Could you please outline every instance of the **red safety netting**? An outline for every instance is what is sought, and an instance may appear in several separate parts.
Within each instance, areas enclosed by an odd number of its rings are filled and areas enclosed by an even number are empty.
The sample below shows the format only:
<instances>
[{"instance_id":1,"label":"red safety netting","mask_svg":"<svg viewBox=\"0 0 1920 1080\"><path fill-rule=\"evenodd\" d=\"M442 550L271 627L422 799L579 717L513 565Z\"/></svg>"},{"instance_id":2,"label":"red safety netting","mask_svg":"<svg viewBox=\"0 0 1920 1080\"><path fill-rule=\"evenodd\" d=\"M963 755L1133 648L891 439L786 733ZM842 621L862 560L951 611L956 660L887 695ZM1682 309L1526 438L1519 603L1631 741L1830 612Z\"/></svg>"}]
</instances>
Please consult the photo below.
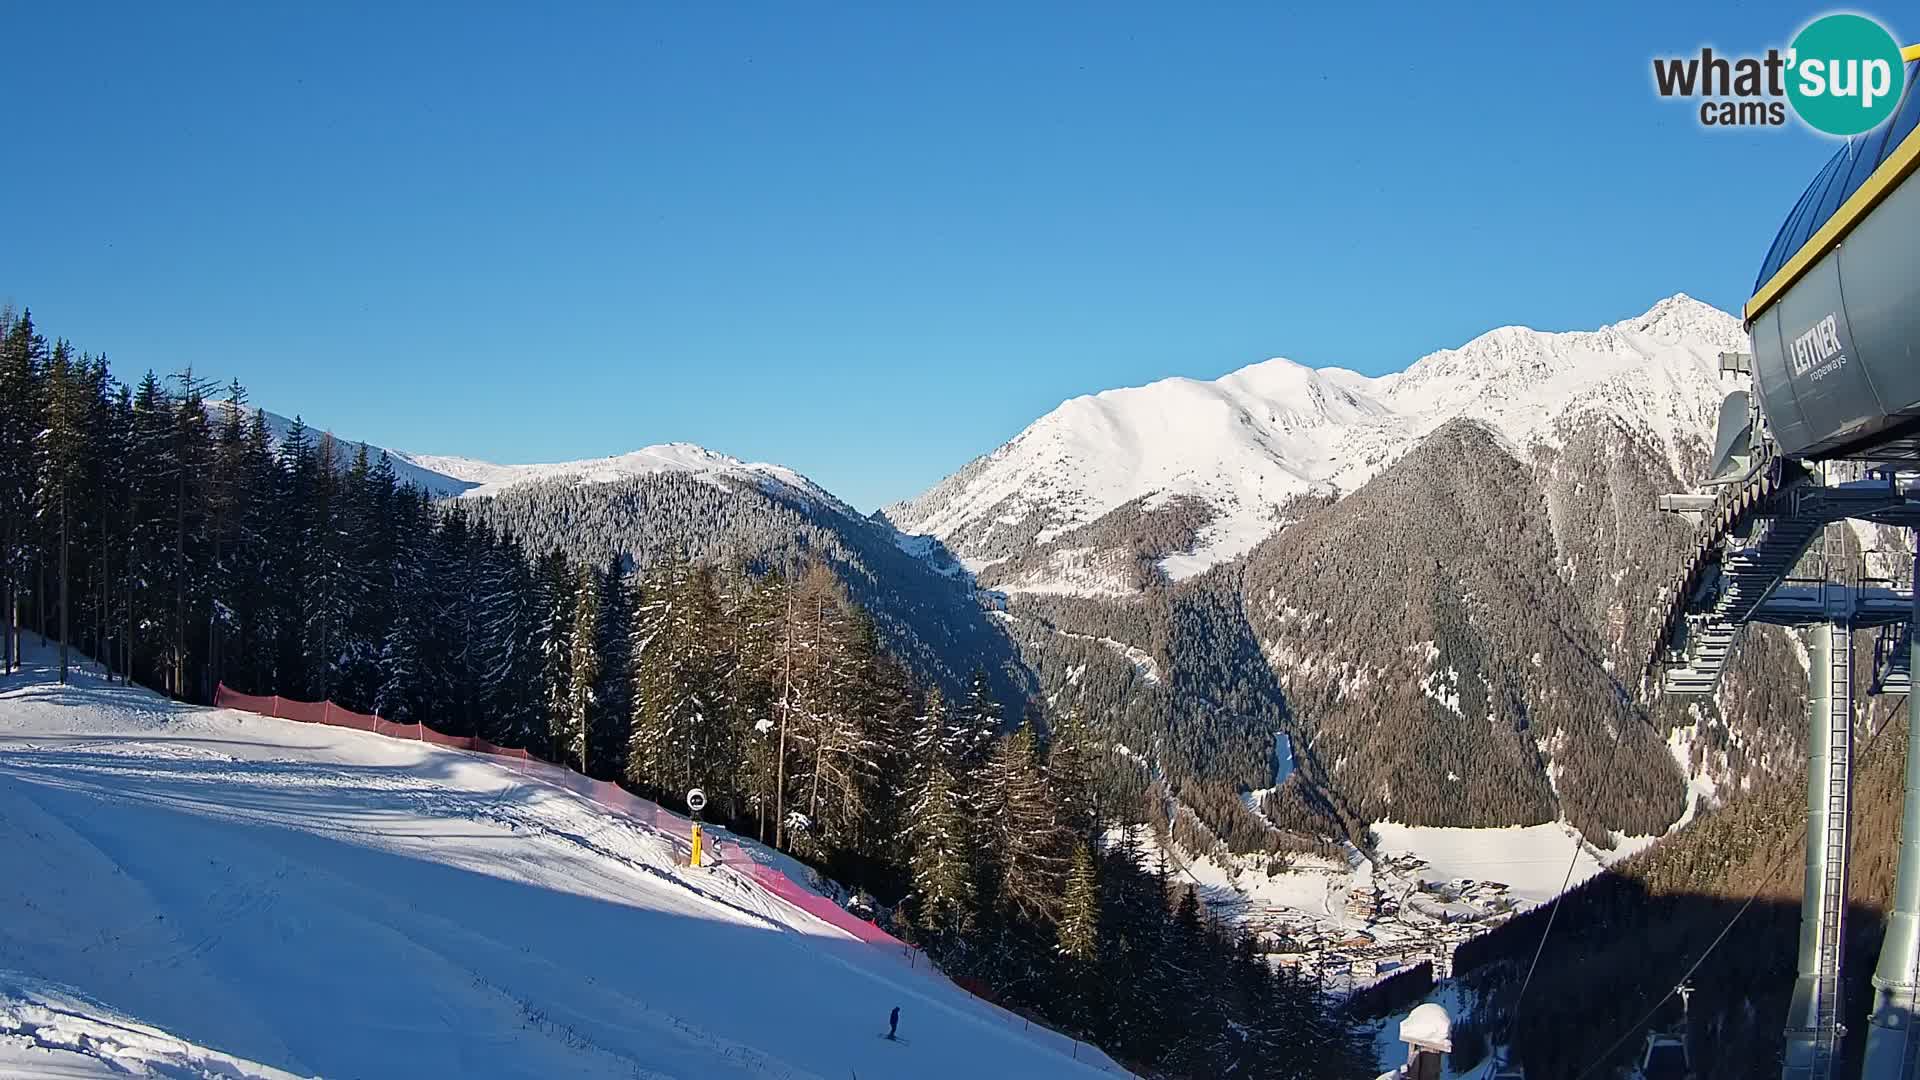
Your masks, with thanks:
<instances>
[{"instance_id":1,"label":"red safety netting","mask_svg":"<svg viewBox=\"0 0 1920 1080\"><path fill-rule=\"evenodd\" d=\"M422 737L426 742L445 747L466 750L473 750L475 741L470 737L445 735L428 728L424 728Z\"/></svg>"},{"instance_id":2,"label":"red safety netting","mask_svg":"<svg viewBox=\"0 0 1920 1080\"><path fill-rule=\"evenodd\" d=\"M504 767L580 795L609 810L646 824L675 839L687 835L690 819L632 794L615 784L592 779L565 766L551 763L524 749L500 747L477 737L447 736L418 723L399 724L338 707L329 702L309 703L284 698L240 694L220 684L215 692L215 706L281 718L359 730L496 757ZM752 849L735 841L719 841L713 849L723 865L735 868L776 898L868 944L894 949L916 966L927 966L930 976L944 978L917 956L918 950L793 879L789 874L757 857ZM1059 1041L1072 1056L1107 1071L1119 1068L1101 1052L1064 1034L1035 1024L977 994L1001 1021L1039 1036Z\"/></svg>"},{"instance_id":3,"label":"red safety netting","mask_svg":"<svg viewBox=\"0 0 1920 1080\"><path fill-rule=\"evenodd\" d=\"M223 685L217 685L214 702L216 707L234 709L264 715L273 715L273 697L241 694L231 690Z\"/></svg>"},{"instance_id":4,"label":"red safety netting","mask_svg":"<svg viewBox=\"0 0 1920 1080\"><path fill-rule=\"evenodd\" d=\"M605 808L674 835L686 833L692 821L608 782L591 779L567 767L547 762L522 749L504 748L475 737L444 735L419 723L399 724L348 710L328 702L301 702L286 698L240 694L220 684L216 690L214 705L292 720L347 728L500 757L507 767L583 796ZM715 853L783 901L870 944L905 948L905 944L875 925L845 910L832 900L801 885L778 868L755 859L749 848L735 842L716 844Z\"/></svg>"},{"instance_id":5,"label":"red safety netting","mask_svg":"<svg viewBox=\"0 0 1920 1080\"><path fill-rule=\"evenodd\" d=\"M793 906L869 944L906 948L906 944L873 924L848 911L827 897L806 888L778 869L754 859L751 850L737 843L721 843L716 849L724 863L739 868L769 892Z\"/></svg>"},{"instance_id":6,"label":"red safety netting","mask_svg":"<svg viewBox=\"0 0 1920 1080\"><path fill-rule=\"evenodd\" d=\"M526 759L530 756L526 750L517 748L505 748L475 737L473 749L477 752L493 756ZM418 728L423 725L413 725Z\"/></svg>"},{"instance_id":7,"label":"red safety netting","mask_svg":"<svg viewBox=\"0 0 1920 1080\"><path fill-rule=\"evenodd\" d=\"M326 723L329 711L326 702L303 702L277 697L274 700L275 712L271 714L279 718L311 723Z\"/></svg>"},{"instance_id":8,"label":"red safety netting","mask_svg":"<svg viewBox=\"0 0 1920 1080\"><path fill-rule=\"evenodd\" d=\"M376 715L372 730L377 734L394 738L416 741L422 741L424 726L418 723L408 724L401 724L379 719Z\"/></svg>"},{"instance_id":9,"label":"red safety netting","mask_svg":"<svg viewBox=\"0 0 1920 1080\"><path fill-rule=\"evenodd\" d=\"M375 715L357 713L327 702L324 703L323 722L333 725L377 733L380 722Z\"/></svg>"},{"instance_id":10,"label":"red safety netting","mask_svg":"<svg viewBox=\"0 0 1920 1080\"><path fill-rule=\"evenodd\" d=\"M685 836L691 820L605 781L594 780L564 766L545 761L527 750L501 747L480 738L444 735L419 723L399 724L341 708L329 702L302 702L284 698L241 694L221 685L216 688L215 706L275 717L365 731L496 757L504 767L582 796L607 809L657 829L671 837ZM756 857L753 850L735 841L720 841L712 849L724 865L735 868L778 899L866 943L898 950L911 960L917 950L822 895L797 882L783 870ZM1026 1026L1027 1020L1007 1012L1006 1020Z\"/></svg>"}]
</instances>

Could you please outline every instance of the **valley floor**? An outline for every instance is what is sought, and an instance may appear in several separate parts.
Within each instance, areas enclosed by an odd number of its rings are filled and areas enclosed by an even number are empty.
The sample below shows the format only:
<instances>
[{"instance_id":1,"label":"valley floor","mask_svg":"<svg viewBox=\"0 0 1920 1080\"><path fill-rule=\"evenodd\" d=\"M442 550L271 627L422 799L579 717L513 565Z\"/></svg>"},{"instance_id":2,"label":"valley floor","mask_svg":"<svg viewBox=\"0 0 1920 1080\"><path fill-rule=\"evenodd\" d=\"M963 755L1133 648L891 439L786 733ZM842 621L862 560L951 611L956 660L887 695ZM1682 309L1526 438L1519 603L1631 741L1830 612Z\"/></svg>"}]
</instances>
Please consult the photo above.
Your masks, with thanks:
<instances>
[{"instance_id":1,"label":"valley floor","mask_svg":"<svg viewBox=\"0 0 1920 1080\"><path fill-rule=\"evenodd\" d=\"M607 812L586 800L471 755L345 730L180 705L79 672L67 688L52 681L45 653L0 686L0 990L0 1075L623 1077L1010 1077L1119 1074L1098 1051L1012 1019L892 950L860 943L779 901L727 868L685 868L684 841ZM881 1039L892 1007L900 1006L902 1043Z\"/></svg>"},{"instance_id":2,"label":"valley floor","mask_svg":"<svg viewBox=\"0 0 1920 1080\"><path fill-rule=\"evenodd\" d=\"M1356 990L1418 962L1432 961L1439 977L1449 974L1452 952L1460 943L1595 876L1607 866L1649 846L1655 837L1620 837L1612 849L1597 848L1566 823L1507 828L1441 828L1380 823L1373 826L1377 850L1372 858L1348 844L1341 860L1299 855L1287 869L1269 875L1265 858L1174 855L1174 872L1194 884L1212 911L1254 930L1276 962L1295 968L1335 994ZM1162 854L1145 829L1136 840L1156 864Z\"/></svg>"}]
</instances>

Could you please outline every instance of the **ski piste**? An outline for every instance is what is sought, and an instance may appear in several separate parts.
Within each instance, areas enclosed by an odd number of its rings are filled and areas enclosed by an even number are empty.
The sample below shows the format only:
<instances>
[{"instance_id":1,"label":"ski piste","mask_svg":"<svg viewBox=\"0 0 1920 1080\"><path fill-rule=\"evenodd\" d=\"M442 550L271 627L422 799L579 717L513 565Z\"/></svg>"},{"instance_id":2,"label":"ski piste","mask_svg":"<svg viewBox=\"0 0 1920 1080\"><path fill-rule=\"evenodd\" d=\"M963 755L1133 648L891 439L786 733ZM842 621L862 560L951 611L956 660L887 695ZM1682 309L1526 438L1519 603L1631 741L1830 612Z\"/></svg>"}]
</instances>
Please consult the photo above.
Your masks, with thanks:
<instances>
[{"instance_id":1,"label":"ski piste","mask_svg":"<svg viewBox=\"0 0 1920 1080\"><path fill-rule=\"evenodd\" d=\"M49 654L33 649L27 670L0 683L0 819L17 839L0 847L0 967L0 1075L36 1076L87 1058L104 1071L114 1062L228 1061L232 1077L506 1075L739 1077L897 1075L893 1052L845 1038L900 1001L910 1001L931 1062L915 1075L1126 1075L1086 1063L1092 1048L1021 1023L892 950L854 940L725 869L678 865L684 842L473 754L352 730L184 705L80 671L59 688Z\"/></svg>"}]
</instances>

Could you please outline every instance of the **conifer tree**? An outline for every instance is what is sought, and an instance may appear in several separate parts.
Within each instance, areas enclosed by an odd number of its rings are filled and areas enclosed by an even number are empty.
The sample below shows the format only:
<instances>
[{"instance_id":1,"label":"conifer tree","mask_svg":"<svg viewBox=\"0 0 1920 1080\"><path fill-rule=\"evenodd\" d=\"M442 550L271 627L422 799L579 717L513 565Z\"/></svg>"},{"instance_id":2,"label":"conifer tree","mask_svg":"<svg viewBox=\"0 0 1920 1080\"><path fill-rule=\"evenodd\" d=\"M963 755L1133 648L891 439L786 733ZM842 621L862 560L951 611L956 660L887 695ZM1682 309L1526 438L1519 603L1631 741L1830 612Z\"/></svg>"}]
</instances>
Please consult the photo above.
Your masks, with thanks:
<instances>
[{"instance_id":1,"label":"conifer tree","mask_svg":"<svg viewBox=\"0 0 1920 1080\"><path fill-rule=\"evenodd\" d=\"M1072 837L1084 839L1095 832L1098 822L1098 813L1092 764L1095 754L1091 733L1076 707L1061 715L1055 723L1047 746L1046 765L1048 781L1060 826Z\"/></svg>"},{"instance_id":2,"label":"conifer tree","mask_svg":"<svg viewBox=\"0 0 1920 1080\"><path fill-rule=\"evenodd\" d=\"M308 599L303 586L306 569L304 552L313 534L314 449L302 418L297 414L276 448L275 486L269 523L267 574L279 584L272 593L276 685L283 694L309 699L314 680L306 644Z\"/></svg>"},{"instance_id":3,"label":"conifer tree","mask_svg":"<svg viewBox=\"0 0 1920 1080\"><path fill-rule=\"evenodd\" d=\"M543 729L546 747L545 756L558 761L566 760L569 707L572 694L570 683L574 605L573 573L564 556L556 549L543 555L535 571L535 604L539 631L535 646L540 658L541 672Z\"/></svg>"},{"instance_id":4,"label":"conifer tree","mask_svg":"<svg viewBox=\"0 0 1920 1080\"><path fill-rule=\"evenodd\" d=\"M737 632L740 637L728 689L729 707L741 741L740 756L742 775L736 786L752 809L762 843L774 839L769 826L775 812L775 787L781 778L779 764L780 693L783 687L780 662L788 600L785 577L774 571L752 585L741 598Z\"/></svg>"},{"instance_id":5,"label":"conifer tree","mask_svg":"<svg viewBox=\"0 0 1920 1080\"><path fill-rule=\"evenodd\" d=\"M909 867L915 894L914 916L916 927L936 939L965 933L974 925L977 905L975 830L969 798L960 781L944 762L936 762L909 814L908 836L911 853Z\"/></svg>"},{"instance_id":6,"label":"conifer tree","mask_svg":"<svg viewBox=\"0 0 1920 1080\"><path fill-rule=\"evenodd\" d=\"M1037 755L1032 729L1025 726L993 743L980 785L982 842L991 890L998 905L1027 923L1046 925L1057 913L1067 867L1067 838L1058 825L1055 810Z\"/></svg>"},{"instance_id":7,"label":"conifer tree","mask_svg":"<svg viewBox=\"0 0 1920 1080\"><path fill-rule=\"evenodd\" d=\"M6 640L0 647L0 674L20 665L18 630L22 594L29 588L26 571L30 547L31 505L34 488L33 461L38 423L38 366L45 354L45 340L35 329L30 312L23 312L18 318L9 320L0 339L0 606L0 636Z\"/></svg>"},{"instance_id":8,"label":"conifer tree","mask_svg":"<svg viewBox=\"0 0 1920 1080\"><path fill-rule=\"evenodd\" d=\"M568 753L567 761L584 774L590 775L589 748L589 732L595 705L595 690L600 674L599 635L600 586L593 568L583 564L576 573L568 684L570 689L565 736Z\"/></svg>"},{"instance_id":9,"label":"conifer tree","mask_svg":"<svg viewBox=\"0 0 1920 1080\"><path fill-rule=\"evenodd\" d=\"M207 586L212 600L212 616L209 621L206 660L211 682L224 682L227 660L242 627L249 584L242 582L246 560L240 548L245 519L246 486L244 406L247 395L236 379L227 388L225 401L215 406L215 445L208 488L210 560Z\"/></svg>"},{"instance_id":10,"label":"conifer tree","mask_svg":"<svg viewBox=\"0 0 1920 1080\"><path fill-rule=\"evenodd\" d=\"M1075 846L1062 904L1058 930L1059 949L1062 954L1081 964L1089 963L1098 952L1100 936L1100 898L1092 845L1083 842Z\"/></svg>"},{"instance_id":11,"label":"conifer tree","mask_svg":"<svg viewBox=\"0 0 1920 1080\"><path fill-rule=\"evenodd\" d=\"M51 522L51 545L56 552L58 625L61 683L67 682L70 659L71 619L71 546L79 512L75 504L80 498L87 448L86 431L87 391L79 364L68 342L61 340L54 345L45 374L45 416L38 457L41 469L38 500L44 520Z\"/></svg>"},{"instance_id":12,"label":"conifer tree","mask_svg":"<svg viewBox=\"0 0 1920 1080\"><path fill-rule=\"evenodd\" d=\"M476 525L463 508L457 506L445 514L434 538L429 572L435 608L430 653L432 695L435 703L433 721L444 730L469 735L478 729L481 675L485 645L479 626L483 605L482 565L492 532Z\"/></svg>"},{"instance_id":13,"label":"conifer tree","mask_svg":"<svg viewBox=\"0 0 1920 1080\"><path fill-rule=\"evenodd\" d=\"M480 555L481 607L475 620L482 643L477 653L481 669L480 684L483 736L498 744L513 747L539 746L547 729L542 705L543 669L538 647L542 634L540 600L543 591L524 550L513 536L501 536ZM601 760L590 748L590 759Z\"/></svg>"},{"instance_id":14,"label":"conifer tree","mask_svg":"<svg viewBox=\"0 0 1920 1080\"><path fill-rule=\"evenodd\" d=\"M629 603L631 594L623 567L623 557L616 553L595 579L598 589L598 622L595 631L599 675L595 689L595 705L589 730L589 756L601 778L612 779L624 775L632 711L631 614Z\"/></svg>"},{"instance_id":15,"label":"conifer tree","mask_svg":"<svg viewBox=\"0 0 1920 1080\"><path fill-rule=\"evenodd\" d=\"M208 521L207 490L213 444L204 396L209 386L188 368L173 376L179 390L174 402L169 435L173 517L169 551L173 592L169 649L169 683L175 697L211 697L212 687L206 683L206 669L193 651L199 635L190 640L189 630L208 625L209 607L206 602L206 582L209 572L205 529ZM191 671L199 672L198 685L188 685Z\"/></svg>"},{"instance_id":16,"label":"conifer tree","mask_svg":"<svg viewBox=\"0 0 1920 1080\"><path fill-rule=\"evenodd\" d=\"M399 528L394 531L389 565L392 595L396 598L394 616L380 645L380 679L373 703L375 714L398 723L413 723L421 717L419 703L424 687L420 652L428 633L422 622L426 611L421 599L426 595L427 560L424 530L419 528L415 510L417 499L411 488L397 493L393 506Z\"/></svg>"},{"instance_id":17,"label":"conifer tree","mask_svg":"<svg viewBox=\"0 0 1920 1080\"><path fill-rule=\"evenodd\" d=\"M279 595L282 583L274 572L279 559L275 545L280 536L279 476L264 415L258 410L251 410L246 423L241 455L235 546L229 557L232 564L229 579L235 591L228 603L238 622L236 647L225 662L225 669L235 671L241 685L255 687L278 685L282 674L277 666L280 621L286 607ZM131 523L122 528L131 542ZM131 484L130 469L121 481Z\"/></svg>"},{"instance_id":18,"label":"conifer tree","mask_svg":"<svg viewBox=\"0 0 1920 1080\"><path fill-rule=\"evenodd\" d=\"M346 515L346 481L335 468L336 444L331 433L323 433L312 459L308 529L301 553L303 564L300 582L304 603L303 650L312 679L312 693L320 699L329 699L339 694L350 645L346 638L354 596L344 520Z\"/></svg>"},{"instance_id":19,"label":"conifer tree","mask_svg":"<svg viewBox=\"0 0 1920 1080\"><path fill-rule=\"evenodd\" d=\"M949 736L949 752L966 768L976 767L984 762L988 750L1001 725L1003 714L1000 704L995 700L990 679L984 670L976 669L970 678L965 696L954 714L953 728Z\"/></svg>"}]
</instances>

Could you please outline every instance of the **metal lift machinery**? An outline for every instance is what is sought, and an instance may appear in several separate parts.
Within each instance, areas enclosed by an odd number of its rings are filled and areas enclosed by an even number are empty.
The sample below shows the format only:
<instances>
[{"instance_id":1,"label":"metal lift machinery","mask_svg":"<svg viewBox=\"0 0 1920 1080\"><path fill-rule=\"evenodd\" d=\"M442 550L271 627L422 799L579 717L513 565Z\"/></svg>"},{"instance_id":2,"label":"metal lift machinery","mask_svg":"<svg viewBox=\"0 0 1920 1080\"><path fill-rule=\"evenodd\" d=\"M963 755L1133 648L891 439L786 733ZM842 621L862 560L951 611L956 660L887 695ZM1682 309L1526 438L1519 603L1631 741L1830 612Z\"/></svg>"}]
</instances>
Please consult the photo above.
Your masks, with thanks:
<instances>
[{"instance_id":1,"label":"metal lift machinery","mask_svg":"<svg viewBox=\"0 0 1920 1080\"><path fill-rule=\"evenodd\" d=\"M1775 237L1743 315L1753 352L1722 356L1722 374L1749 384L1729 394L1721 409L1707 493L1663 496L1660 507L1687 515L1701 526L1697 541L1677 570L1655 663L1667 694L1713 694L1738 640L1754 622L1794 627L1808 644L1808 824L1798 972L1786 1029L1785 1080L1828 1080L1835 1074L1842 1029L1840 992L1851 829L1855 631L1877 632L1870 693L1905 694L1909 713L1906 788L1893 912L1876 969L1862 1080L1920 1080L1920 895L1920 700L1910 693L1916 596L1914 583L1861 577L1843 544L1849 519L1920 530L1920 182L1911 182L1920 161L1920 49L1907 48L1906 96L1887 123L1843 146L1812 181Z\"/></svg>"}]
</instances>

